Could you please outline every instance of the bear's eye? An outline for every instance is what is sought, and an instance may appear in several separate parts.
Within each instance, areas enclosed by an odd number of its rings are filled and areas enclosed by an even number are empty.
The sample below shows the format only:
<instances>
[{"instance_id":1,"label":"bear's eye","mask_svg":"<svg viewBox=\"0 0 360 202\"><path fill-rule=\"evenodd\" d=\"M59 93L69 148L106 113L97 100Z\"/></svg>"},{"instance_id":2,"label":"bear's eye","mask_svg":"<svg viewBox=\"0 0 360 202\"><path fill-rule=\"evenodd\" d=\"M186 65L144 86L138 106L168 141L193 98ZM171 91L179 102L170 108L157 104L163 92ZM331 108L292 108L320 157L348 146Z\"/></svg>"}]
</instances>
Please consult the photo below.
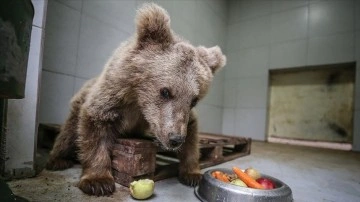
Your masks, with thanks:
<instances>
[{"instance_id":1,"label":"bear's eye","mask_svg":"<svg viewBox=\"0 0 360 202\"><path fill-rule=\"evenodd\" d=\"M171 99L172 97L172 96L168 88L163 88L161 89L160 90L160 94L162 98L167 99Z\"/></svg>"},{"instance_id":2,"label":"bear's eye","mask_svg":"<svg viewBox=\"0 0 360 202\"><path fill-rule=\"evenodd\" d=\"M192 108L195 107L198 101L198 98L194 98L191 103L190 107Z\"/></svg>"}]
</instances>

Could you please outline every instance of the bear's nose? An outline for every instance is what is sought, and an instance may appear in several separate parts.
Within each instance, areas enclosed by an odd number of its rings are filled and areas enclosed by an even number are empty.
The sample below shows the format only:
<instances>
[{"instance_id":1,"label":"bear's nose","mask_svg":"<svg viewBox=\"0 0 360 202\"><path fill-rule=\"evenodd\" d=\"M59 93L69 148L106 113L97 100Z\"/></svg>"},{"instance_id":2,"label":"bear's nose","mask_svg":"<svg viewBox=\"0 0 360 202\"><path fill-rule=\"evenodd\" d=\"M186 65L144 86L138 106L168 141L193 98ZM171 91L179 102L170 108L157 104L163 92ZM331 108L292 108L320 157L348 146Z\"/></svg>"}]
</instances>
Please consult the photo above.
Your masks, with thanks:
<instances>
[{"instance_id":1,"label":"bear's nose","mask_svg":"<svg viewBox=\"0 0 360 202\"><path fill-rule=\"evenodd\" d=\"M169 142L172 147L177 147L181 145L183 143L184 143L185 138L182 135L174 133L169 133Z\"/></svg>"}]
</instances>

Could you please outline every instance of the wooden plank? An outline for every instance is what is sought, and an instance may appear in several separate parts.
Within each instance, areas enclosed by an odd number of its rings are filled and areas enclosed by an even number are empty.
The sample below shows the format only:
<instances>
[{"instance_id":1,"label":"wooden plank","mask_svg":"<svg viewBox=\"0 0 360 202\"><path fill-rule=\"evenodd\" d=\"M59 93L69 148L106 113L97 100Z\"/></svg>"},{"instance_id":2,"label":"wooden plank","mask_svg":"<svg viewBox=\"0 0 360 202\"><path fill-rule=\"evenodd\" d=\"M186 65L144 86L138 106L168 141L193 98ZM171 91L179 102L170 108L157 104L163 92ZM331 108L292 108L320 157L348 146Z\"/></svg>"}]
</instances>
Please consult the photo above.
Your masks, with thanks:
<instances>
[{"instance_id":1,"label":"wooden plank","mask_svg":"<svg viewBox=\"0 0 360 202\"><path fill-rule=\"evenodd\" d=\"M132 139L118 139L112 151L112 167L119 172L128 174L132 176L137 176L144 175L149 173L153 173L155 171L156 159L156 148L151 141L146 140Z\"/></svg>"}]
</instances>

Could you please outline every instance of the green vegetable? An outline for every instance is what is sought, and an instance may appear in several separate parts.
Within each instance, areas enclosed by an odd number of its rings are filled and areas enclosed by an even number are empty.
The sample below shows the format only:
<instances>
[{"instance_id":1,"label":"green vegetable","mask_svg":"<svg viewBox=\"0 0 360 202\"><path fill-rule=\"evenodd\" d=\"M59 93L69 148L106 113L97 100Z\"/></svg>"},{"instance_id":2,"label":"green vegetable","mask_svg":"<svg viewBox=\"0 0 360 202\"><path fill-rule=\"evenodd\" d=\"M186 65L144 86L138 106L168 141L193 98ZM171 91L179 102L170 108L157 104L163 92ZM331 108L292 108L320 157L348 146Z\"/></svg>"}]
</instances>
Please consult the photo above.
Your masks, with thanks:
<instances>
[{"instance_id":1,"label":"green vegetable","mask_svg":"<svg viewBox=\"0 0 360 202\"><path fill-rule=\"evenodd\" d=\"M242 180L238 179L235 179L231 181L231 184L244 187L248 187L247 186Z\"/></svg>"}]
</instances>

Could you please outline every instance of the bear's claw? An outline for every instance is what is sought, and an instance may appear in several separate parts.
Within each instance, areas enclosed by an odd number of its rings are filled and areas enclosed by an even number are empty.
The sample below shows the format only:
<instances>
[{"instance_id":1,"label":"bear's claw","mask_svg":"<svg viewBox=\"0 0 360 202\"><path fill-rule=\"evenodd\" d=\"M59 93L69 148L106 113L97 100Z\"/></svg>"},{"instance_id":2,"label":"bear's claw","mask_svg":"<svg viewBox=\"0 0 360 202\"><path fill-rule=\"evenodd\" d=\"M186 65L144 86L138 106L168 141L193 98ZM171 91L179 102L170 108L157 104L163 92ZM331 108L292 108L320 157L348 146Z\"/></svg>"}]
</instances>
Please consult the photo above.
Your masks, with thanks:
<instances>
[{"instance_id":1,"label":"bear's claw","mask_svg":"<svg viewBox=\"0 0 360 202\"><path fill-rule=\"evenodd\" d=\"M197 186L202 178L202 174L198 173L189 173L185 174L181 174L179 178L179 181L183 184L194 187Z\"/></svg>"},{"instance_id":2,"label":"bear's claw","mask_svg":"<svg viewBox=\"0 0 360 202\"><path fill-rule=\"evenodd\" d=\"M114 179L110 178L96 178L92 179L87 178L89 179L83 179L79 181L78 187L85 193L90 195L103 196L108 196L112 194L115 190L115 183Z\"/></svg>"}]
</instances>

